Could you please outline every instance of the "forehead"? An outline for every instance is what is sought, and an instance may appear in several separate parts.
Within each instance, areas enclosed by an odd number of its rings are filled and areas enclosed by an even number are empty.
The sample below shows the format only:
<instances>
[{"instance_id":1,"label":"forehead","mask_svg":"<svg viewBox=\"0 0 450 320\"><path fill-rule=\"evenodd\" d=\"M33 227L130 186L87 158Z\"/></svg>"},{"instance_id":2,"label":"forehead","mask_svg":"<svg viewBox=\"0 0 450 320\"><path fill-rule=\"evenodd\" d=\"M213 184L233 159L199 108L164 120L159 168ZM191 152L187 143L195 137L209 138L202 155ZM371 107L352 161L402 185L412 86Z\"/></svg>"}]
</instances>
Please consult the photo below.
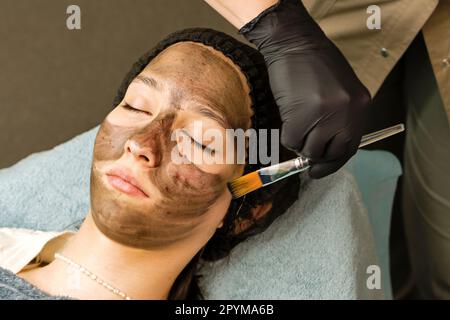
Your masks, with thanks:
<instances>
[{"instance_id":1,"label":"forehead","mask_svg":"<svg viewBox=\"0 0 450 320\"><path fill-rule=\"evenodd\" d=\"M166 48L151 61L136 79L141 82L143 77L154 79L153 83L147 83L153 88L170 96L173 104L182 104L187 101L195 102L208 107L214 111L225 116L234 127L246 128L249 124L244 121L252 116L250 90L245 75L232 60L216 49L199 43L191 42L180 42Z\"/></svg>"},{"instance_id":2,"label":"forehead","mask_svg":"<svg viewBox=\"0 0 450 320\"><path fill-rule=\"evenodd\" d=\"M186 41L176 43L166 48L153 59L146 68L151 69L149 70L160 69L162 65L165 68L174 69L176 68L169 68L172 66L181 67L180 71L191 71L200 70L210 72L218 69L226 73L226 75L232 78L238 78L245 81L245 77L239 68L231 59L227 57L221 52L209 46L196 42ZM216 78L219 74L215 74Z\"/></svg>"},{"instance_id":3,"label":"forehead","mask_svg":"<svg viewBox=\"0 0 450 320\"><path fill-rule=\"evenodd\" d=\"M168 47L155 57L146 67L143 71L159 75L164 76L165 80L184 88L191 90L197 88L202 88L211 92L219 92L226 93L233 90L233 94L242 94L248 90L245 76L233 62L221 52L213 48L199 43L191 42L180 42Z\"/></svg>"}]
</instances>

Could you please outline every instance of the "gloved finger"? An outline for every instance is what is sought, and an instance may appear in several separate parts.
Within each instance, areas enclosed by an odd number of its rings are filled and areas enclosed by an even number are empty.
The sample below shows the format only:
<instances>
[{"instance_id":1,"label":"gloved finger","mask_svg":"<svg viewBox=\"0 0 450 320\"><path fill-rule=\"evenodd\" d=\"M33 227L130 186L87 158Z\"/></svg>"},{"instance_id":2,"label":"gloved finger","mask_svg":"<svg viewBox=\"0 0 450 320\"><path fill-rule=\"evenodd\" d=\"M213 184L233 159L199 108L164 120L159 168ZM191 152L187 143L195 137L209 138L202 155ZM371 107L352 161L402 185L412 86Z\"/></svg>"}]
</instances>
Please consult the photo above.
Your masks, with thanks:
<instances>
[{"instance_id":1,"label":"gloved finger","mask_svg":"<svg viewBox=\"0 0 450 320\"><path fill-rule=\"evenodd\" d=\"M303 156L307 157L314 162L323 162L325 154L329 144L332 140L335 133L334 128L326 127L322 127L320 128L314 128L307 136L303 147L299 153Z\"/></svg>"},{"instance_id":2,"label":"gloved finger","mask_svg":"<svg viewBox=\"0 0 450 320\"><path fill-rule=\"evenodd\" d=\"M308 172L308 173L311 178L318 179L324 177L337 171L338 170L347 162L349 158L345 157L331 162L328 162L313 164L312 165Z\"/></svg>"},{"instance_id":3,"label":"gloved finger","mask_svg":"<svg viewBox=\"0 0 450 320\"><path fill-rule=\"evenodd\" d=\"M325 161L333 161L351 154L352 155L356 151L354 147L355 141L355 137L352 137L348 131L341 131L332 138L328 144L322 158Z\"/></svg>"},{"instance_id":4,"label":"gloved finger","mask_svg":"<svg viewBox=\"0 0 450 320\"><path fill-rule=\"evenodd\" d=\"M291 121L286 120L282 124L281 134L280 139L282 145L288 149L292 151L299 152L303 147L305 139L305 131L301 132L298 123Z\"/></svg>"}]
</instances>

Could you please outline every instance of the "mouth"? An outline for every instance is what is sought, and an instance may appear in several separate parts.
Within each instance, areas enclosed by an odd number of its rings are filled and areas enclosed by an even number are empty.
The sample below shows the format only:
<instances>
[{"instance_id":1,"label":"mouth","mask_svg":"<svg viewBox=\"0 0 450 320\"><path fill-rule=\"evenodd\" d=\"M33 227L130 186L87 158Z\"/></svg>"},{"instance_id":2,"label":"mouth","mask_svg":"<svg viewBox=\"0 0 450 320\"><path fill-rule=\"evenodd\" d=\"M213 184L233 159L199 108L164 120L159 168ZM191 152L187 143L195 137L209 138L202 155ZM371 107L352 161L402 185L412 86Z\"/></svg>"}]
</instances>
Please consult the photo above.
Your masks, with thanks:
<instances>
[{"instance_id":1,"label":"mouth","mask_svg":"<svg viewBox=\"0 0 450 320\"><path fill-rule=\"evenodd\" d=\"M123 169L115 168L116 169L109 170L106 174L107 179L110 185L114 188L133 197L148 198L150 197L143 190L136 178L132 176Z\"/></svg>"}]
</instances>

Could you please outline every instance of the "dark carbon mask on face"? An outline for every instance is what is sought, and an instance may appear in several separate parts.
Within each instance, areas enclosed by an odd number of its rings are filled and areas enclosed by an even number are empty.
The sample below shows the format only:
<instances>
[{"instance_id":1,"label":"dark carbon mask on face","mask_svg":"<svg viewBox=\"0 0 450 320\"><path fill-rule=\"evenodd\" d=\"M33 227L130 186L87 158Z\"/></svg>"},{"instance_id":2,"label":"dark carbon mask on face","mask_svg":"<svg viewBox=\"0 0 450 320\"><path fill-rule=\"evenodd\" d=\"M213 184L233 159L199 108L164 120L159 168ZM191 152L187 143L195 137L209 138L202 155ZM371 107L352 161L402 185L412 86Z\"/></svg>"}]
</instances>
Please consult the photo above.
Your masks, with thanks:
<instances>
[{"instance_id":1,"label":"dark carbon mask on face","mask_svg":"<svg viewBox=\"0 0 450 320\"><path fill-rule=\"evenodd\" d=\"M170 114L153 121L144 127L124 127L112 124L106 119L102 124L96 137L91 175L91 208L94 221L100 230L108 237L122 244L138 248L149 249L156 249L164 247L186 238L193 233L204 217L210 207L226 189L226 181L218 175L203 172L191 164L184 164L178 165L171 162L171 152L176 143L170 140L173 122L176 115ZM127 195L110 188L105 181L105 167L112 166L119 166L126 152L124 146L130 138L142 148L147 148L158 160L158 166L133 171L142 173L139 180L151 185L149 198L131 198ZM142 164L135 164L142 168Z\"/></svg>"}]
</instances>

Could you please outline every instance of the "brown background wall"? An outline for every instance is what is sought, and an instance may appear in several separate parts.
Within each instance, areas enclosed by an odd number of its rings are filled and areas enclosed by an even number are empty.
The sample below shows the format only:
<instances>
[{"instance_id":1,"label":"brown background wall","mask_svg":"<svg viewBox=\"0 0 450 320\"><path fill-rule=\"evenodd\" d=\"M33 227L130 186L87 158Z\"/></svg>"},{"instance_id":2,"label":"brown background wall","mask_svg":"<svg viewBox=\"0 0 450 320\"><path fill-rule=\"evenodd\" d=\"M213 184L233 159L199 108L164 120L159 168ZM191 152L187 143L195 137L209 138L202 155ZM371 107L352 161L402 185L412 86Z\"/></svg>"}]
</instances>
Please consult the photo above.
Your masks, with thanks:
<instances>
[{"instance_id":1,"label":"brown background wall","mask_svg":"<svg viewBox=\"0 0 450 320\"><path fill-rule=\"evenodd\" d=\"M163 37L169 33L182 28L196 26L211 27L238 37L236 30L201 0L4 0L0 0L0 168L10 166L30 153L51 148L100 123L112 107L113 96L122 79L133 62ZM81 7L81 30L68 30L66 26L66 9L71 3Z\"/></svg>"}]
</instances>

